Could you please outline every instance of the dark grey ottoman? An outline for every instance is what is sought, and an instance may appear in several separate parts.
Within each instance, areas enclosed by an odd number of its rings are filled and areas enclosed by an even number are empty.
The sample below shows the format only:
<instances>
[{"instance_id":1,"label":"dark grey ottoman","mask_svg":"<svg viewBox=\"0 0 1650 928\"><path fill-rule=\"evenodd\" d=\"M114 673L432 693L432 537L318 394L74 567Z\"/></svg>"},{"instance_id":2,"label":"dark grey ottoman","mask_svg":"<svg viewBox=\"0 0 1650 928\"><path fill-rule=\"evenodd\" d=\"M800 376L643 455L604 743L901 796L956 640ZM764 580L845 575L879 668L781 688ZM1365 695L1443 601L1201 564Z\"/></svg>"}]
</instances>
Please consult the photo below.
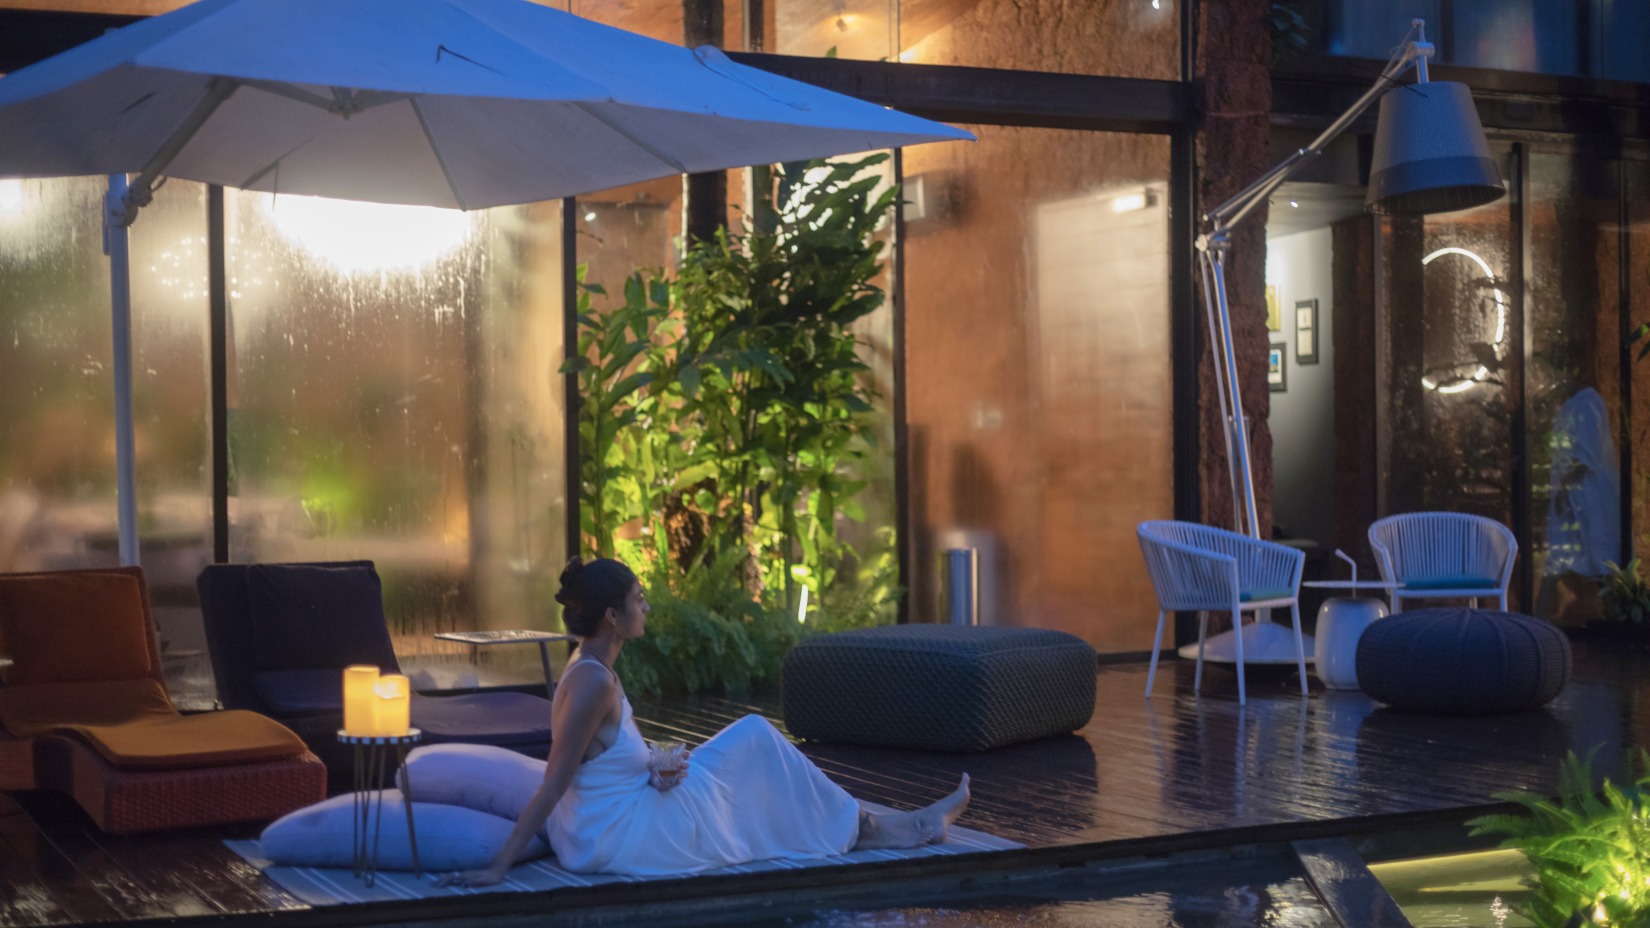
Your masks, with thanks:
<instances>
[{"instance_id":1,"label":"dark grey ottoman","mask_svg":"<svg viewBox=\"0 0 1650 928\"><path fill-rule=\"evenodd\" d=\"M923 624L880 627L820 636L803 642L788 654L783 669L783 715L790 733L804 739L950 751L982 751L1008 744L1072 732L1088 723L1095 707L1096 654L1087 643L1072 635L1052 630L998 627L962 627Z\"/></svg>"},{"instance_id":2,"label":"dark grey ottoman","mask_svg":"<svg viewBox=\"0 0 1650 928\"><path fill-rule=\"evenodd\" d=\"M1408 611L1372 623L1359 641L1356 658L1357 676L1364 691L1372 698L1398 708L1439 714L1484 715L1517 712L1541 707L1555 697L1567 683L1571 669L1571 653L1567 637L1547 621L1513 613L1465 608L1437 608Z\"/></svg>"}]
</instances>

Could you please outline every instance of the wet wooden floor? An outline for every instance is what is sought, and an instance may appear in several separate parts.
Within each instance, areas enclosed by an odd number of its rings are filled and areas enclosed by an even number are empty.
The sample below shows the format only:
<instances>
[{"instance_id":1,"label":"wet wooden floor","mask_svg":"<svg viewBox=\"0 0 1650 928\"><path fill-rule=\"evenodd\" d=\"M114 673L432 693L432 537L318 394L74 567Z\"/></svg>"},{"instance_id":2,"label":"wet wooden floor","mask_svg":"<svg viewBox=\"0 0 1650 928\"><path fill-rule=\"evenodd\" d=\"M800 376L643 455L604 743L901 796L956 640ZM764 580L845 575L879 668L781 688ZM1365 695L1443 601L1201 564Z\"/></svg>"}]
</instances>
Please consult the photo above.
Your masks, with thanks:
<instances>
[{"instance_id":1,"label":"wet wooden floor","mask_svg":"<svg viewBox=\"0 0 1650 928\"><path fill-rule=\"evenodd\" d=\"M1318 837L1365 828L1390 816L1419 816L1484 805L1502 790L1553 791L1560 757L1598 745L1601 769L1616 766L1650 731L1650 656L1579 650L1573 682L1555 703L1541 712L1491 719L1428 718L1380 710L1362 694L1321 691L1301 699L1293 673L1251 673L1247 707L1236 703L1235 679L1227 670L1210 670L1201 698L1191 693L1191 666L1171 664L1151 701L1142 698L1146 668L1132 664L1101 667L1094 720L1077 735L972 756L808 744L802 749L855 796L896 806L921 805L947 792L965 770L973 777L974 800L962 824L1040 848L1065 848L1075 856L1167 852L1193 844ZM51 793L0 795L0 927L156 919L174 921L307 909L222 846L222 838L255 836L256 826L123 838L101 835L75 807ZM698 743L741 715L758 711L780 724L777 696L641 701L635 708L644 735Z\"/></svg>"}]
</instances>

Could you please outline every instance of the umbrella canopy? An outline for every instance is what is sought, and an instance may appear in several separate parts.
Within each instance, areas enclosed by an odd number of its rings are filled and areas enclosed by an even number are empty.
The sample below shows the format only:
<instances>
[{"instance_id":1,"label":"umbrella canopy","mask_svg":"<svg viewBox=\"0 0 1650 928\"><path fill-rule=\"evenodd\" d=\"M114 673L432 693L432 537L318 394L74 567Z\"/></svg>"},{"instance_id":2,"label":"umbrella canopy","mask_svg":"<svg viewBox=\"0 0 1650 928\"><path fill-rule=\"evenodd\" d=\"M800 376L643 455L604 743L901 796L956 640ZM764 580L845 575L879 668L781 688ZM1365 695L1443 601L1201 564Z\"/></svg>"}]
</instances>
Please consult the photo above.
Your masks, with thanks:
<instances>
[{"instance_id":1,"label":"umbrella canopy","mask_svg":"<svg viewBox=\"0 0 1650 928\"><path fill-rule=\"evenodd\" d=\"M571 196L658 177L973 137L969 133L733 63L713 48L687 50L522 0L201 0L187 7L132 25L0 79L0 176L111 175L105 248L110 254L121 560L137 563L130 354L127 230L162 174L224 186L379 202L473 209ZM126 173L139 175L128 192Z\"/></svg>"},{"instance_id":2,"label":"umbrella canopy","mask_svg":"<svg viewBox=\"0 0 1650 928\"><path fill-rule=\"evenodd\" d=\"M140 22L0 79L0 176L143 173L264 191L470 209L568 196L663 176L973 137L969 133L735 63L714 48L684 49L522 0L202 0L175 12Z\"/></svg>"}]
</instances>

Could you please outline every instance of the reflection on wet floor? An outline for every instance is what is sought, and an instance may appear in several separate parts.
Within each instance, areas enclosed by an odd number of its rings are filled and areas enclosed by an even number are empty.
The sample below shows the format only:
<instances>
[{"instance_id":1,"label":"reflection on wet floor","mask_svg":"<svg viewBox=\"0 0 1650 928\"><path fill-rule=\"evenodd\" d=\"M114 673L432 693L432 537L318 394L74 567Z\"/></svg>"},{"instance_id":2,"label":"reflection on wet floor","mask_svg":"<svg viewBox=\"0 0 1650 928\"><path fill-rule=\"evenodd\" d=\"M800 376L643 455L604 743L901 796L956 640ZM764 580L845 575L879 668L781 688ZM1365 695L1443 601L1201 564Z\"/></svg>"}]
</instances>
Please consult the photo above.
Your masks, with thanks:
<instances>
[{"instance_id":1,"label":"reflection on wet floor","mask_svg":"<svg viewBox=\"0 0 1650 928\"><path fill-rule=\"evenodd\" d=\"M1076 885L1050 887L1045 891L1025 886L1008 895L984 896L960 904L827 910L745 924L751 928L1029 928L1335 928L1335 918L1314 895L1293 861L1276 860L1213 862L1204 859L1145 872L1133 869Z\"/></svg>"}]
</instances>

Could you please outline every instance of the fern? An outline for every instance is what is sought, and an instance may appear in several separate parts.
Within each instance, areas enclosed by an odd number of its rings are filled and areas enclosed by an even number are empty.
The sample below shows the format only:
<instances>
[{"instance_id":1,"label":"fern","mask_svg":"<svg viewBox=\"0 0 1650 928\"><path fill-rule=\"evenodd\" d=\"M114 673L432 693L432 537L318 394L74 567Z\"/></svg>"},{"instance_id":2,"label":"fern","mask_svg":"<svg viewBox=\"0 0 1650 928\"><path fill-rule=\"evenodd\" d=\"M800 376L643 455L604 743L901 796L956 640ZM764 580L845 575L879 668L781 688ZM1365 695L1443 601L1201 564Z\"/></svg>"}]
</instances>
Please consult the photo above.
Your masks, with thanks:
<instances>
[{"instance_id":1,"label":"fern","mask_svg":"<svg viewBox=\"0 0 1650 928\"><path fill-rule=\"evenodd\" d=\"M1473 835L1504 834L1502 847L1520 850L1529 860L1535 873L1527 882L1532 892L1520 904L1523 914L1541 928L1567 928L1571 926L1614 926L1618 928L1650 928L1650 825L1645 821L1650 783L1650 758L1642 750L1636 758L1640 774L1631 787L1621 788L1606 778L1596 790L1592 768L1596 747L1583 759L1571 752L1561 764L1558 796L1554 800L1526 793L1502 793L1497 798L1519 804L1526 814L1490 814L1470 821Z\"/></svg>"}]
</instances>

